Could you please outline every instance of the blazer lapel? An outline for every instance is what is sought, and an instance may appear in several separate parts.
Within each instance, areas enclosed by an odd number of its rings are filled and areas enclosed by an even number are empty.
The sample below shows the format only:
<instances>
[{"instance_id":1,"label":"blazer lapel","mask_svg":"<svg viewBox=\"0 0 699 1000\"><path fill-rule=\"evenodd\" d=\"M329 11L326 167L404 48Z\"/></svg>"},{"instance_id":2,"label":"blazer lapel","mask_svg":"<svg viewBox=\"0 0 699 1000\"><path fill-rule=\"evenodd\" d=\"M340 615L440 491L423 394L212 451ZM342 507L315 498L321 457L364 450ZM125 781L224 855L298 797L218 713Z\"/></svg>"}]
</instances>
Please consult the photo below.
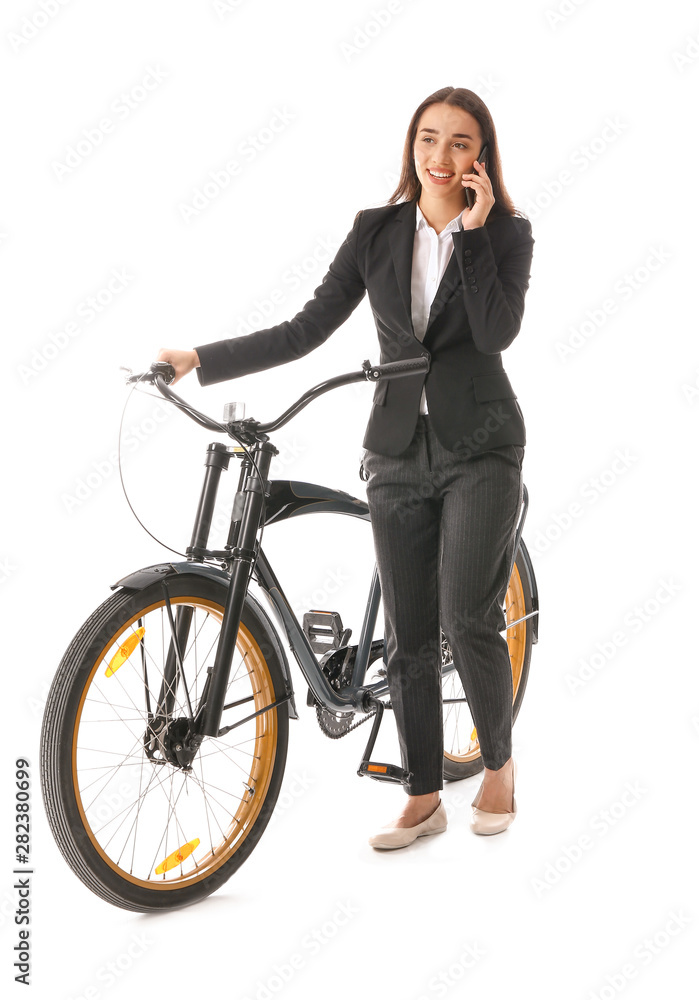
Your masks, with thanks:
<instances>
[{"instance_id":1,"label":"blazer lapel","mask_svg":"<svg viewBox=\"0 0 699 1000\"><path fill-rule=\"evenodd\" d=\"M412 297L411 288L413 251L416 221L416 201L410 201L403 204L396 215L389 239L399 292L405 309L409 329L415 335L412 319ZM427 337L433 322L462 284L455 251L453 250L432 304L423 343Z\"/></svg>"},{"instance_id":2,"label":"blazer lapel","mask_svg":"<svg viewBox=\"0 0 699 1000\"><path fill-rule=\"evenodd\" d=\"M416 219L416 201L411 201L403 204L396 214L389 238L399 292L405 308L408 327L414 336L411 308L411 289L412 261Z\"/></svg>"}]
</instances>

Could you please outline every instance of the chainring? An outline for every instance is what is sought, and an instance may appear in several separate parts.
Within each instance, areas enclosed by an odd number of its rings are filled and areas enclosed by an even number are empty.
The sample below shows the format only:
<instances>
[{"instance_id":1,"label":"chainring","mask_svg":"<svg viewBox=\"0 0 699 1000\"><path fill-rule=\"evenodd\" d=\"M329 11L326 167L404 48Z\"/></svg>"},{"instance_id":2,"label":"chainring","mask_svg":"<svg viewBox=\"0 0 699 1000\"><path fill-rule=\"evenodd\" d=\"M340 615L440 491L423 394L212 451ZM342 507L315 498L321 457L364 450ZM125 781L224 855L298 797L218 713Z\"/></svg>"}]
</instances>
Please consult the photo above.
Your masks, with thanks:
<instances>
[{"instance_id":1,"label":"chainring","mask_svg":"<svg viewBox=\"0 0 699 1000\"><path fill-rule=\"evenodd\" d=\"M338 691L351 684L357 647L349 646L330 651L320 661L319 665L332 687ZM315 701L317 721L322 731L331 739L337 739L342 737L365 722L372 718L375 712L368 713L357 722L353 722L356 713L353 711L336 713L329 710ZM377 659L379 654L372 658Z\"/></svg>"}]
</instances>

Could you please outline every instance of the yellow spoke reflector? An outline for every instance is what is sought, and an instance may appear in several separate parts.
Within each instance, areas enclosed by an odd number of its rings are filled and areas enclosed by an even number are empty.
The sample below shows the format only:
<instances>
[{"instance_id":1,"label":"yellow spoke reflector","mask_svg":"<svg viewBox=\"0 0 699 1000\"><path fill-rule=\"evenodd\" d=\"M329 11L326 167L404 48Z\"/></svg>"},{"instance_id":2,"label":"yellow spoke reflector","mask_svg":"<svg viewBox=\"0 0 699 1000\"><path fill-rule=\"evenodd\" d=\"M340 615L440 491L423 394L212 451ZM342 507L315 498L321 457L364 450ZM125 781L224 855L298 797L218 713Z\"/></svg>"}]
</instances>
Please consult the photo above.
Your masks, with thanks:
<instances>
[{"instance_id":1,"label":"yellow spoke reflector","mask_svg":"<svg viewBox=\"0 0 699 1000\"><path fill-rule=\"evenodd\" d=\"M188 858L200 844L200 839L196 838L181 847L170 855L155 868L155 874L162 874L175 867Z\"/></svg>"},{"instance_id":2,"label":"yellow spoke reflector","mask_svg":"<svg viewBox=\"0 0 699 1000\"><path fill-rule=\"evenodd\" d=\"M145 628L141 627L129 636L119 647L117 651L111 659L105 673L107 677L112 676L119 668L131 655L141 641L145 633Z\"/></svg>"},{"instance_id":3,"label":"yellow spoke reflector","mask_svg":"<svg viewBox=\"0 0 699 1000\"><path fill-rule=\"evenodd\" d=\"M474 727L472 731L471 736L470 738L472 742L475 742L477 738L477 731L475 727Z\"/></svg>"}]
</instances>

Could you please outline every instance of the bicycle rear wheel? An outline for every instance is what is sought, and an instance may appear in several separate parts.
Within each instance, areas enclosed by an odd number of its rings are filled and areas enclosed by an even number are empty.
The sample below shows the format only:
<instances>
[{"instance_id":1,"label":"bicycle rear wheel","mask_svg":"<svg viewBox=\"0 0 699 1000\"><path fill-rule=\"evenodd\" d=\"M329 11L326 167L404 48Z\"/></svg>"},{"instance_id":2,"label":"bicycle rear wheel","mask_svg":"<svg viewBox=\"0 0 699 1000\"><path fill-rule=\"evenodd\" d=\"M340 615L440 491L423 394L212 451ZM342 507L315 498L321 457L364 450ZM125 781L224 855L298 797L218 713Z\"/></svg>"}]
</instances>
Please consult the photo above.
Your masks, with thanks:
<instances>
[{"instance_id":1,"label":"bicycle rear wheel","mask_svg":"<svg viewBox=\"0 0 699 1000\"><path fill-rule=\"evenodd\" d=\"M66 651L49 692L41 732L42 788L49 823L58 845L71 868L92 891L114 905L138 912L186 906L214 892L239 868L259 841L278 797L285 765L288 739L288 703L264 712L218 738L205 738L188 770L179 763L176 753L191 710L196 714L209 667L213 665L227 591L225 585L193 574L168 579L171 608L180 639L183 673L172 671L176 660L163 588L159 582L137 592L125 590L113 594L87 620ZM246 599L225 699L222 729L283 697L286 689L270 624L255 602Z\"/></svg>"},{"instance_id":2,"label":"bicycle rear wheel","mask_svg":"<svg viewBox=\"0 0 699 1000\"><path fill-rule=\"evenodd\" d=\"M507 625L506 637L511 661L513 684L513 724L516 719L524 696L529 673L534 631L533 617L511 625L533 610L532 594L524 556L520 544L506 594L504 605ZM484 769L478 737L467 702L443 705L444 727L444 746L443 775L446 780L459 780L473 775ZM464 698L464 692L458 670L452 669L442 677L442 698ZM452 665L452 655L447 639L443 636L442 646L443 658L443 669Z\"/></svg>"}]
</instances>

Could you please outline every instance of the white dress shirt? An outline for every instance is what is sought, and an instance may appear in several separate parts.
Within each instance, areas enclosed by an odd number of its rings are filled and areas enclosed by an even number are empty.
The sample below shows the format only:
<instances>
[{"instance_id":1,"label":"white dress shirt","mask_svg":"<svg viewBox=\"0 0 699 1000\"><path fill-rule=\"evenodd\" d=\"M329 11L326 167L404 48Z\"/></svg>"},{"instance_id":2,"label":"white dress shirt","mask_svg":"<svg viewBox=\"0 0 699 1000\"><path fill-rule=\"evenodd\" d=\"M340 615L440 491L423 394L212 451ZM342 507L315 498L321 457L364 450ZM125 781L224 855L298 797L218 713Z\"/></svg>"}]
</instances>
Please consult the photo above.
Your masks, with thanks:
<instances>
[{"instance_id":1,"label":"white dress shirt","mask_svg":"<svg viewBox=\"0 0 699 1000\"><path fill-rule=\"evenodd\" d=\"M452 233L463 229L461 221L461 212L438 234L428 223L418 205L416 205L416 228L413 251L411 283L411 307L412 319L415 336L421 341L424 337L432 304L453 250ZM420 403L420 413L424 415L428 412L424 387Z\"/></svg>"}]
</instances>

